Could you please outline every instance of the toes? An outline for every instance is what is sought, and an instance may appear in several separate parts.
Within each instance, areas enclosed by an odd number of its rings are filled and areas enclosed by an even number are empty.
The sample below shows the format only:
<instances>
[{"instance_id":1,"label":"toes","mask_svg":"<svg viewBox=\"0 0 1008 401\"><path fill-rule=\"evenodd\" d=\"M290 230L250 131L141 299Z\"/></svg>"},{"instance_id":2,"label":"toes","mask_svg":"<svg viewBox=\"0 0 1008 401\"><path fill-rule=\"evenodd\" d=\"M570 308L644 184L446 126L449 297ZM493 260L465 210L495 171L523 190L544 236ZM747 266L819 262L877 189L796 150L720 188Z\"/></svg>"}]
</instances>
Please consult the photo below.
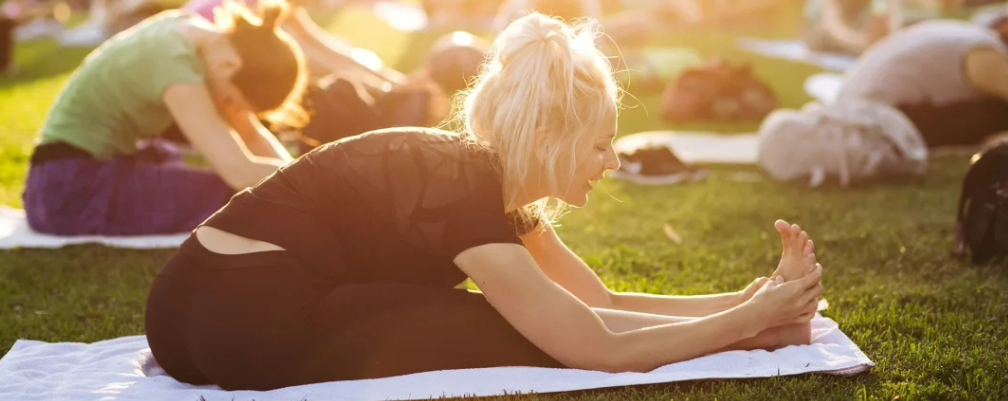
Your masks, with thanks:
<instances>
[{"instance_id":1,"label":"toes","mask_svg":"<svg viewBox=\"0 0 1008 401\"><path fill-rule=\"evenodd\" d=\"M782 237L782 238L786 238L786 234L790 234L790 226L786 221L782 220L777 220L774 225L775 228L781 233Z\"/></svg>"},{"instance_id":2,"label":"toes","mask_svg":"<svg viewBox=\"0 0 1008 401\"><path fill-rule=\"evenodd\" d=\"M813 253L815 248L812 240L806 240L803 252L805 254L809 254Z\"/></svg>"},{"instance_id":3,"label":"toes","mask_svg":"<svg viewBox=\"0 0 1008 401\"><path fill-rule=\"evenodd\" d=\"M808 235L805 231L801 231L795 239L795 244L794 248L796 253L801 254L806 244L809 239Z\"/></svg>"}]
</instances>

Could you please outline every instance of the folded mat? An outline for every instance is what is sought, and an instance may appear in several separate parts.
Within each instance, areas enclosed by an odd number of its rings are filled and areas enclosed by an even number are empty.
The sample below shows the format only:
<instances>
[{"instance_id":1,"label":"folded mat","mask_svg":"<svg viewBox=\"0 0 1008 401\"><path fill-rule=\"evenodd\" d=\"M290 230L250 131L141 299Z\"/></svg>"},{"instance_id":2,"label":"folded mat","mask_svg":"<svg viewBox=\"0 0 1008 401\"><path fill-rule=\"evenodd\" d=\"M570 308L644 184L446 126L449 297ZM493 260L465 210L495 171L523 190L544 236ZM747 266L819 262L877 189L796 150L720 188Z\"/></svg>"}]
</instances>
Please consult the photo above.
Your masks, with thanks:
<instances>
[{"instance_id":1,"label":"folded mat","mask_svg":"<svg viewBox=\"0 0 1008 401\"><path fill-rule=\"evenodd\" d=\"M838 327L834 321L817 314L813 321L813 345L793 346L771 352L761 351L734 351L715 354L665 366L646 373L626 373L614 374L582 370L515 367L439 371L379 379L323 383L292 387L265 392L247 391L226 392L215 386L194 386L183 384L166 375L152 358L144 336L132 336L89 344L73 343L49 343L21 340L16 342L9 353L0 360L0 399L26 401L38 400L55 401L114 400L170 401L198 400L201 395L208 401L329 400L362 401L395 400L558 392L703 379L757 378L818 372L849 376L875 365Z\"/></svg>"},{"instance_id":2,"label":"folded mat","mask_svg":"<svg viewBox=\"0 0 1008 401\"><path fill-rule=\"evenodd\" d=\"M29 229L24 211L6 206L0 205L0 249L23 248L57 248L69 245L95 243L114 247L129 248L176 248L188 237L190 233L182 233L171 235L158 235L123 237L79 236L67 237L42 234Z\"/></svg>"},{"instance_id":3,"label":"folded mat","mask_svg":"<svg viewBox=\"0 0 1008 401\"><path fill-rule=\"evenodd\" d=\"M670 148L680 160L686 163L753 164L757 161L758 143L757 134L729 134L659 131L648 131L620 137L614 144L615 150L619 153L633 153L635 149L648 146L664 146Z\"/></svg>"},{"instance_id":4,"label":"folded mat","mask_svg":"<svg viewBox=\"0 0 1008 401\"><path fill-rule=\"evenodd\" d=\"M855 63L856 57L840 53L818 52L810 50L804 43L797 39L785 40L776 40L752 38L739 38L738 43L739 48L768 57L772 57L810 64L829 70L839 72L845 70Z\"/></svg>"}]
</instances>

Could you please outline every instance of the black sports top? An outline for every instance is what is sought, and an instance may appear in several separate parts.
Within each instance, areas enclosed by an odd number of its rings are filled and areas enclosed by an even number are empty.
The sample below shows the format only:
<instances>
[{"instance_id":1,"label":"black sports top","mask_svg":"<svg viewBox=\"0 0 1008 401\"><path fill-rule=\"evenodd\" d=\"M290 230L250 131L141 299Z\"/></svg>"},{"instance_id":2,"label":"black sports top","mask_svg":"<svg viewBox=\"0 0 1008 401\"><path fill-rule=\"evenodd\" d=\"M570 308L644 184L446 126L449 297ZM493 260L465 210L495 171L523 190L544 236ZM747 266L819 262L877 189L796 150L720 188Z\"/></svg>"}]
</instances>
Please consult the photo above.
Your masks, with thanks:
<instances>
[{"instance_id":1,"label":"black sports top","mask_svg":"<svg viewBox=\"0 0 1008 401\"><path fill-rule=\"evenodd\" d=\"M464 249L491 243L520 243L518 225L515 214L505 214L501 180L493 154L465 144L457 134L435 129L396 128L371 132L326 144L302 156L251 188L241 191L224 207L206 221L206 225L249 238L269 242L282 247L327 277L340 282L396 282L455 287L467 277L452 261Z\"/></svg>"}]
</instances>

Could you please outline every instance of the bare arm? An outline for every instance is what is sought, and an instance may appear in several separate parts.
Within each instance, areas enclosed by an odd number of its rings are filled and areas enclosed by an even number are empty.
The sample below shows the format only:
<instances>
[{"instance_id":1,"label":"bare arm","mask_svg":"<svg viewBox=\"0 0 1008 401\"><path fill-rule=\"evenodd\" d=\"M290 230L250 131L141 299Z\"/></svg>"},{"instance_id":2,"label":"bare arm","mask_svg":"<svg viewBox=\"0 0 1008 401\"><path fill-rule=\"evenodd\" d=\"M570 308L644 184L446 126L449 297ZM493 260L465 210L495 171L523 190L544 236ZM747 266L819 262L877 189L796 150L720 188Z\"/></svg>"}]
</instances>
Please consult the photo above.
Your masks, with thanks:
<instances>
[{"instance_id":1,"label":"bare arm","mask_svg":"<svg viewBox=\"0 0 1008 401\"><path fill-rule=\"evenodd\" d=\"M372 79L376 79L394 84L402 84L406 82L406 77L397 71L380 66L376 69L363 64L353 58L354 47L330 35L315 23L303 7L295 7L284 26L284 30L291 34L303 49L307 58L328 72L337 71L350 71Z\"/></svg>"},{"instance_id":2,"label":"bare arm","mask_svg":"<svg viewBox=\"0 0 1008 401\"><path fill-rule=\"evenodd\" d=\"M845 49L850 52L859 54L869 47L876 39L866 31L861 31L851 26L843 19L840 7L839 0L827 0L823 3L821 23L826 32L840 44ZM881 23L876 19L869 23L869 25Z\"/></svg>"},{"instance_id":3,"label":"bare arm","mask_svg":"<svg viewBox=\"0 0 1008 401\"><path fill-rule=\"evenodd\" d=\"M212 167L230 187L237 189L250 187L271 174L286 163L284 159L256 156L251 153L237 133L233 131L218 111L205 85L193 83L178 83L170 86L164 93L163 98L166 105L184 135L198 152L204 156Z\"/></svg>"},{"instance_id":4,"label":"bare arm","mask_svg":"<svg viewBox=\"0 0 1008 401\"><path fill-rule=\"evenodd\" d=\"M490 244L469 249L457 255L455 262L481 290L491 305L519 332L546 353L569 367L612 372L633 371L648 371L666 364L689 359L707 354L754 336L768 327L767 311L752 301L726 311L704 318L631 330L616 334L607 328L602 319L591 308L547 277L524 247L512 244Z\"/></svg>"},{"instance_id":5,"label":"bare arm","mask_svg":"<svg viewBox=\"0 0 1008 401\"><path fill-rule=\"evenodd\" d=\"M708 295L688 296L655 295L639 293L613 292L609 290L591 268L566 246L551 227L545 227L541 233L537 231L529 234L522 238L524 244L538 265L549 278L591 307L683 317L701 317L727 310L743 302L741 292Z\"/></svg>"},{"instance_id":6,"label":"bare arm","mask_svg":"<svg viewBox=\"0 0 1008 401\"><path fill-rule=\"evenodd\" d=\"M902 28L906 22L906 20L903 9L903 0L886 0L886 6L887 28L888 32L893 32Z\"/></svg>"},{"instance_id":7,"label":"bare arm","mask_svg":"<svg viewBox=\"0 0 1008 401\"><path fill-rule=\"evenodd\" d=\"M969 52L965 58L964 67L967 79L973 87L982 92L1008 100L1008 57L1003 53L987 47L980 47Z\"/></svg>"},{"instance_id":8,"label":"bare arm","mask_svg":"<svg viewBox=\"0 0 1008 401\"><path fill-rule=\"evenodd\" d=\"M241 139L247 149L255 156L278 159L288 162L293 159L288 150L284 148L274 134L264 127L255 114L246 110L227 106L219 106L218 111L224 114L224 119L233 129Z\"/></svg>"}]
</instances>

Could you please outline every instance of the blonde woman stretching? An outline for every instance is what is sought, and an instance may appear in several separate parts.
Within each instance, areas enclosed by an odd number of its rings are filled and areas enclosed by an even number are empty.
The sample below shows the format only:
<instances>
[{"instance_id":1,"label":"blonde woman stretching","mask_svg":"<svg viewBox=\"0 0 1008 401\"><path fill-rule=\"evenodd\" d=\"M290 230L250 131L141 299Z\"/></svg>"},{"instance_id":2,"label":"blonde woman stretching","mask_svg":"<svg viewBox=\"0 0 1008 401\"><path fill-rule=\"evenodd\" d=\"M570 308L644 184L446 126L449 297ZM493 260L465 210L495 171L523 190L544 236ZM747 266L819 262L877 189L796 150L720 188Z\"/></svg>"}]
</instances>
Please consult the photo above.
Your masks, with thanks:
<instances>
[{"instance_id":1,"label":"blonde woman stretching","mask_svg":"<svg viewBox=\"0 0 1008 401\"><path fill-rule=\"evenodd\" d=\"M512 22L496 40L485 69L461 105L465 134L429 129L388 129L351 137L316 148L257 185L240 193L196 230L156 277L147 303L147 337L156 360L175 379L194 384L215 384L227 389L270 389L316 382L384 377L432 370L502 366L568 367L604 371L647 371L663 365L727 349L770 349L809 342L809 324L822 286L808 236L797 227L778 221L785 249L774 281L760 279L741 292L697 297L677 297L612 292L562 243L550 225L561 205L583 206L594 182L619 165L612 143L616 128L618 90L606 59L593 45L594 30L572 28L536 13ZM470 277L482 292L456 288Z\"/></svg>"}]
</instances>

